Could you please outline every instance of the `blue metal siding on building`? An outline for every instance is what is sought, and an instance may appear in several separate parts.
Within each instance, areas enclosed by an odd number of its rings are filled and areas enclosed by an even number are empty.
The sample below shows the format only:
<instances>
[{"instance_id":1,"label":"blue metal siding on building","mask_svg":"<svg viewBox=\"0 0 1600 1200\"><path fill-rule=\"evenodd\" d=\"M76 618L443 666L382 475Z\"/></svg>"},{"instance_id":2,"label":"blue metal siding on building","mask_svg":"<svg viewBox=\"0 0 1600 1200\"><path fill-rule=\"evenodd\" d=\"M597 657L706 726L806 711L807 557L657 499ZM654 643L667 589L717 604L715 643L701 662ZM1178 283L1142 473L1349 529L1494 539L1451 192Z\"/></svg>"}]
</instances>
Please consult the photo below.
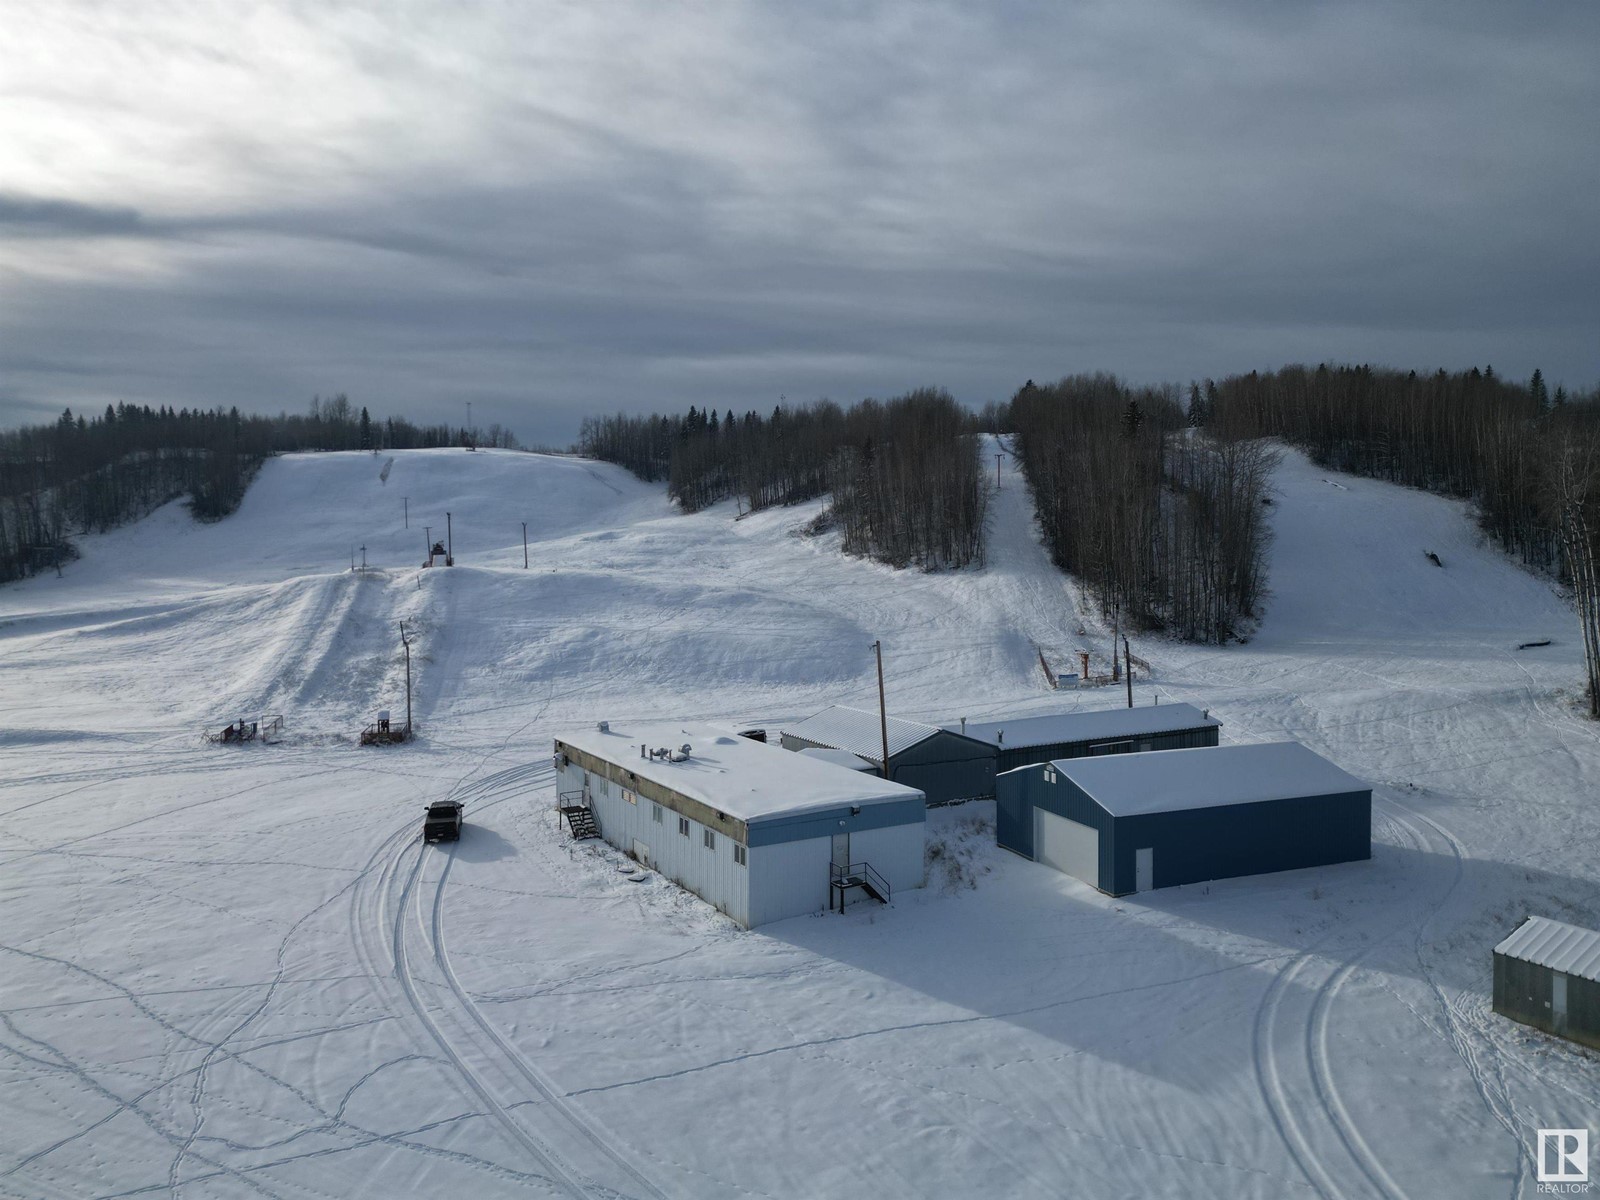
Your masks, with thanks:
<instances>
[{"instance_id":1,"label":"blue metal siding on building","mask_svg":"<svg viewBox=\"0 0 1600 1200\"><path fill-rule=\"evenodd\" d=\"M859 806L861 810L853 815L849 806L753 822L748 827L749 846L767 846L831 835L837 832L865 831L910 824L922 827L926 821L926 803L915 797L900 801Z\"/></svg>"},{"instance_id":2,"label":"blue metal siding on building","mask_svg":"<svg viewBox=\"0 0 1600 1200\"><path fill-rule=\"evenodd\" d=\"M1036 807L1099 830L1100 890L1116 896L1136 891L1136 854L1139 848L1152 848L1155 888L1367 859L1371 857L1371 791L1139 814L1115 818L1063 775L1053 784L1046 782L1044 763L1003 774L997 778L996 829L998 844L1030 859L1035 858L1033 811Z\"/></svg>"},{"instance_id":3,"label":"blue metal siding on building","mask_svg":"<svg viewBox=\"0 0 1600 1200\"><path fill-rule=\"evenodd\" d=\"M1091 756L1096 747L1111 743L1132 742L1131 752L1212 747L1219 745L1219 727L1212 726L1139 735L1116 736L1073 742L1021 747L999 746L995 773L1001 773L1023 766Z\"/></svg>"},{"instance_id":4,"label":"blue metal siding on building","mask_svg":"<svg viewBox=\"0 0 1600 1200\"><path fill-rule=\"evenodd\" d=\"M929 804L936 805L954 801L988 797L994 793L995 762L992 747L957 734L941 731L933 736L891 757L891 781L923 790Z\"/></svg>"},{"instance_id":5,"label":"blue metal siding on building","mask_svg":"<svg viewBox=\"0 0 1600 1200\"><path fill-rule=\"evenodd\" d=\"M1118 896L1136 891L1136 850L1143 847L1153 848L1154 884L1157 888L1371 859L1371 814L1370 791L1127 816L1115 819L1115 851L1110 863L1102 863L1103 890Z\"/></svg>"},{"instance_id":6,"label":"blue metal siding on building","mask_svg":"<svg viewBox=\"0 0 1600 1200\"><path fill-rule=\"evenodd\" d=\"M889 780L923 791L928 805L938 805L960 800L987 798L993 794L995 765L993 747L944 730L935 730L933 735L890 755ZM792 751L808 748L836 748L786 732L781 739L783 748ZM867 750L851 749L876 764L881 760L882 748Z\"/></svg>"}]
</instances>

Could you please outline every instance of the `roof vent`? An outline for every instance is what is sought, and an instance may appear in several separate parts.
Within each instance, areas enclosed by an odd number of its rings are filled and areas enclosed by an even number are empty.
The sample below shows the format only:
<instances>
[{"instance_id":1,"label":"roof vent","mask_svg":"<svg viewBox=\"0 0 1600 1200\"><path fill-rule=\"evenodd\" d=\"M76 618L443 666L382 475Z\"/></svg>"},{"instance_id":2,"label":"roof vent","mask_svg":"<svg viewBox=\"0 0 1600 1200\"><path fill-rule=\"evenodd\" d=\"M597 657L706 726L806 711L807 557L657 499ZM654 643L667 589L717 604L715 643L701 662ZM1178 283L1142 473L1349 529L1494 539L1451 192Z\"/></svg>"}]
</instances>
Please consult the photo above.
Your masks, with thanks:
<instances>
[{"instance_id":1,"label":"roof vent","mask_svg":"<svg viewBox=\"0 0 1600 1200\"><path fill-rule=\"evenodd\" d=\"M608 721L603 720L598 722L598 732L604 734L610 732L610 726Z\"/></svg>"}]
</instances>

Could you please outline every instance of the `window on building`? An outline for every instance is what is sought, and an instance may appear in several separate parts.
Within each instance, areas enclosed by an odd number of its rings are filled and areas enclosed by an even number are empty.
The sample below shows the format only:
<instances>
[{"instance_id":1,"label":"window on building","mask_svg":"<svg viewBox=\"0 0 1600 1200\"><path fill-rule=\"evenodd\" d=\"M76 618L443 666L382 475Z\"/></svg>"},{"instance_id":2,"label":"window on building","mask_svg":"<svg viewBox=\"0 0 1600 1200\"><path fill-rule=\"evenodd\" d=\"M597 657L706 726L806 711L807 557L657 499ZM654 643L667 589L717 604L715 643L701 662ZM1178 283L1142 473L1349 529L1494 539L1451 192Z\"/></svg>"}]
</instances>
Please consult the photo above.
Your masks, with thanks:
<instances>
[{"instance_id":1,"label":"window on building","mask_svg":"<svg viewBox=\"0 0 1600 1200\"><path fill-rule=\"evenodd\" d=\"M733 849L735 863L742 866L747 865L747 850L745 846L740 844L735 843Z\"/></svg>"},{"instance_id":2,"label":"window on building","mask_svg":"<svg viewBox=\"0 0 1600 1200\"><path fill-rule=\"evenodd\" d=\"M1090 756L1097 756L1130 753L1134 752L1134 743L1130 740L1095 744L1090 746Z\"/></svg>"},{"instance_id":3,"label":"window on building","mask_svg":"<svg viewBox=\"0 0 1600 1200\"><path fill-rule=\"evenodd\" d=\"M599 782L599 794L602 796L610 796L610 785L608 779L602 776Z\"/></svg>"},{"instance_id":4,"label":"window on building","mask_svg":"<svg viewBox=\"0 0 1600 1200\"><path fill-rule=\"evenodd\" d=\"M637 796L635 792L629 789L623 788L622 795L625 801L630 804L637 805Z\"/></svg>"},{"instance_id":5,"label":"window on building","mask_svg":"<svg viewBox=\"0 0 1600 1200\"><path fill-rule=\"evenodd\" d=\"M681 835L686 837L689 836L690 828L689 830L690 823L688 819L680 816L678 822L678 828Z\"/></svg>"},{"instance_id":6,"label":"window on building","mask_svg":"<svg viewBox=\"0 0 1600 1200\"><path fill-rule=\"evenodd\" d=\"M652 804L652 818L655 823L663 823L663 810L660 804Z\"/></svg>"},{"instance_id":7,"label":"window on building","mask_svg":"<svg viewBox=\"0 0 1600 1200\"><path fill-rule=\"evenodd\" d=\"M710 829L703 830L703 843L706 849L714 849L715 845L715 833Z\"/></svg>"}]
</instances>

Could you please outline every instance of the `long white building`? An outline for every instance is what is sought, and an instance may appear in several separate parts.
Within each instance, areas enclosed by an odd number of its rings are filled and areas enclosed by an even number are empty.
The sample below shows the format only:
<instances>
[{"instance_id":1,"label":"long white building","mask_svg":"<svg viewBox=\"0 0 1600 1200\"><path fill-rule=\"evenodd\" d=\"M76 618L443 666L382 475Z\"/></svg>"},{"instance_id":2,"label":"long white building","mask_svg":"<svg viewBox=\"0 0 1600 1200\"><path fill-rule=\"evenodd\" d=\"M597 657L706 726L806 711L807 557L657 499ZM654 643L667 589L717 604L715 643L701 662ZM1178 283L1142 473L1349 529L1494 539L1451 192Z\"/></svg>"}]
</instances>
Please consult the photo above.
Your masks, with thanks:
<instances>
[{"instance_id":1,"label":"long white building","mask_svg":"<svg viewBox=\"0 0 1600 1200\"><path fill-rule=\"evenodd\" d=\"M894 892L923 886L926 804L922 791L811 757L790 753L707 724L669 722L598 728L557 739L554 745L561 805L590 807L603 838L710 903L747 928L828 908L840 898L855 902L867 894L888 901Z\"/></svg>"}]
</instances>

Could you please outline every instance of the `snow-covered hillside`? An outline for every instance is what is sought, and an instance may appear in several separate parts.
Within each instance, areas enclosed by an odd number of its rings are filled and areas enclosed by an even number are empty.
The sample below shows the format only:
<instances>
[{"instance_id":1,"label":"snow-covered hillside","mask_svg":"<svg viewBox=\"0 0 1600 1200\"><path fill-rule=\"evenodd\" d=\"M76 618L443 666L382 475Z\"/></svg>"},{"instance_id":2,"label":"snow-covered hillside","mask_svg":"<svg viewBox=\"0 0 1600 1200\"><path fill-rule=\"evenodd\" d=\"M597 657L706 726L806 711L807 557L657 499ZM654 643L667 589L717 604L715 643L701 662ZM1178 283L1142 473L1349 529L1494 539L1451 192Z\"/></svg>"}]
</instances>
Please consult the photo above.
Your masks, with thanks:
<instances>
[{"instance_id":1,"label":"snow-covered hillside","mask_svg":"<svg viewBox=\"0 0 1600 1200\"><path fill-rule=\"evenodd\" d=\"M552 815L550 737L597 719L734 717L778 724L831 703L876 700L870 642L883 639L892 711L933 720L1116 705L1120 692L1048 692L1033 647L1111 646L1038 545L1020 477L1005 473L987 569L944 575L899 574L797 534L817 506L737 518L731 505L683 518L658 490L602 464L506 452L417 451L394 456L317 454L270 461L235 517L197 527L178 505L85 544L67 573L0 590L1 1033L7 1118L0 1126L0 1193L32 1197L174 1192L191 1196L602 1195L1531 1196L1534 1130L1600 1125L1596 1059L1489 1014L1489 948L1527 912L1600 923L1594 856L1600 740L1574 710L1581 659L1572 616L1551 590L1480 545L1461 505L1287 460L1279 473L1269 615L1249 645L1214 649L1135 640L1157 675L1135 693L1210 707L1231 741L1299 738L1378 787L1372 862L1114 899L994 849L976 805L935 814L930 886L921 893L746 933L660 879L630 883L610 848L564 840ZM398 621L413 629L418 743L385 751L349 744L379 707L404 709ZM415 838L424 801L464 798L469 828L455 849L424 849ZM282 745L208 746L199 731L269 710L288 717ZM439 537L451 512L458 566L420 571L426 525ZM353 545L373 569L348 571Z\"/></svg>"}]
</instances>

